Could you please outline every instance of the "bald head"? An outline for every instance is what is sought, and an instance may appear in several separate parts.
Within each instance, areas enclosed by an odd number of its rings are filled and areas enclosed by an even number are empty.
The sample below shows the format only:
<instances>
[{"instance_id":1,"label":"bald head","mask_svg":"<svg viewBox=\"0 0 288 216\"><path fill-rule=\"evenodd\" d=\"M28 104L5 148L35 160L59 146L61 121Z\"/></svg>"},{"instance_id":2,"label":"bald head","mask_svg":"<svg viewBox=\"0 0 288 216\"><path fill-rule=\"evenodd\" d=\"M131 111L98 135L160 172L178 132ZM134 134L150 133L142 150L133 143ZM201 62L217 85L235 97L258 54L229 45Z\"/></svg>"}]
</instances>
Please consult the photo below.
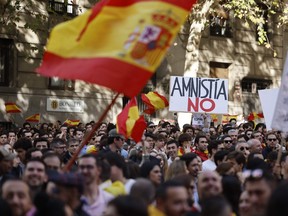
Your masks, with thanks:
<instances>
[{"instance_id":1,"label":"bald head","mask_svg":"<svg viewBox=\"0 0 288 216\"><path fill-rule=\"evenodd\" d=\"M3 184L2 191L2 198L7 201L9 205L12 210L14 216L19 216L26 215L26 214L32 207L32 202L30 194L29 187L24 181L20 180L8 180Z\"/></svg>"},{"instance_id":2,"label":"bald head","mask_svg":"<svg viewBox=\"0 0 288 216\"><path fill-rule=\"evenodd\" d=\"M209 197L216 195L219 195L222 191L221 177L217 172L213 171L204 171L200 173L198 180L198 194L200 199L206 198Z\"/></svg>"}]
</instances>

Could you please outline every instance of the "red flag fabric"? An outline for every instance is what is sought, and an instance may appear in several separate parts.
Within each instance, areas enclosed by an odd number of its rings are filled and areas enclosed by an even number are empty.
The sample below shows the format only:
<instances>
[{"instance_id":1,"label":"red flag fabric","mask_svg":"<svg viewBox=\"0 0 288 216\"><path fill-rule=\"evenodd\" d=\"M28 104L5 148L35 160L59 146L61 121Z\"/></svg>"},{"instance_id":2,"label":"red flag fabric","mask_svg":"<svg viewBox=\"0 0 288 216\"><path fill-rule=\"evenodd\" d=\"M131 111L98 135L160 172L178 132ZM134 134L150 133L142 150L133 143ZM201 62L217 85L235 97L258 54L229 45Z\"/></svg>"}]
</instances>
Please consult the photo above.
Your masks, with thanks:
<instances>
[{"instance_id":1,"label":"red flag fabric","mask_svg":"<svg viewBox=\"0 0 288 216\"><path fill-rule=\"evenodd\" d=\"M103 0L92 9L72 20L57 25L52 31L44 55L42 64L37 70L41 75L52 77L59 77L63 79L78 79L97 84L110 88L129 97L133 97L137 95L153 74L161 62L183 23L187 18L189 11L196 0L107 0Z\"/></svg>"},{"instance_id":2,"label":"red flag fabric","mask_svg":"<svg viewBox=\"0 0 288 216\"><path fill-rule=\"evenodd\" d=\"M142 94L141 97L142 100L148 107L149 108L143 111L148 114L152 114L157 110L162 109L168 106L169 104L166 98L158 93L154 91L155 92L150 92L146 94Z\"/></svg>"},{"instance_id":3,"label":"red flag fabric","mask_svg":"<svg viewBox=\"0 0 288 216\"><path fill-rule=\"evenodd\" d=\"M72 120L68 119L62 124L66 124L68 126L78 126L78 125L80 122L80 120Z\"/></svg>"},{"instance_id":4,"label":"red flag fabric","mask_svg":"<svg viewBox=\"0 0 288 216\"><path fill-rule=\"evenodd\" d=\"M136 99L134 96L124 108L122 112L117 116L117 125L116 123L118 133L122 134L127 138L132 138L137 142L141 141L142 136L144 131L145 130L147 125L143 116L139 116L139 113Z\"/></svg>"},{"instance_id":5,"label":"red flag fabric","mask_svg":"<svg viewBox=\"0 0 288 216\"><path fill-rule=\"evenodd\" d=\"M40 114L38 113L39 114L35 114L30 116L25 119L25 121L30 122L39 122L40 120Z\"/></svg>"},{"instance_id":6,"label":"red flag fabric","mask_svg":"<svg viewBox=\"0 0 288 216\"><path fill-rule=\"evenodd\" d=\"M14 103L10 102L6 102L8 103L5 103L5 107L6 113L21 113L21 111L19 107Z\"/></svg>"},{"instance_id":7,"label":"red flag fabric","mask_svg":"<svg viewBox=\"0 0 288 216\"><path fill-rule=\"evenodd\" d=\"M249 114L247 118L248 121L254 121L256 119L260 118L264 118L264 117L263 113L259 113L253 112Z\"/></svg>"}]
</instances>

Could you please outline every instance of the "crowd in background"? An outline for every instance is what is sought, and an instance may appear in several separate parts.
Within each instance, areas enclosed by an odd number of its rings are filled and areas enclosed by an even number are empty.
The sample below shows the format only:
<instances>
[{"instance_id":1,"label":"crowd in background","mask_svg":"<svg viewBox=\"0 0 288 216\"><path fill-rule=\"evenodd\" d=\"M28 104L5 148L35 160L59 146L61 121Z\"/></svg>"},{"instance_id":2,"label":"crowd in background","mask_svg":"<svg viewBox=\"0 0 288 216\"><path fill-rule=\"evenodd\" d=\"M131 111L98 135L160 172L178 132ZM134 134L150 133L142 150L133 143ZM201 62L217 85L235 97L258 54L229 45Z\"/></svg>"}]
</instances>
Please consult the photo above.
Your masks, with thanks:
<instances>
[{"instance_id":1,"label":"crowd in background","mask_svg":"<svg viewBox=\"0 0 288 216\"><path fill-rule=\"evenodd\" d=\"M148 122L142 141L137 143L118 133L114 124L103 123L82 150L68 172L63 169L71 159L83 141L93 129L95 122L73 126L57 123L41 123L31 126L29 122L24 123L22 128L16 128L12 130L1 128L0 135L0 211L2 216L33 216L57 215L100 216L165 216L199 215L204 216L280 216L288 215L288 208L286 204L288 196L288 162L286 141L285 137L279 131L267 131L265 124L260 123L256 125L252 122L237 124L236 119L231 119L228 124L215 126L194 127L190 124L185 124L182 131L177 125L163 120L158 123Z\"/></svg>"}]
</instances>

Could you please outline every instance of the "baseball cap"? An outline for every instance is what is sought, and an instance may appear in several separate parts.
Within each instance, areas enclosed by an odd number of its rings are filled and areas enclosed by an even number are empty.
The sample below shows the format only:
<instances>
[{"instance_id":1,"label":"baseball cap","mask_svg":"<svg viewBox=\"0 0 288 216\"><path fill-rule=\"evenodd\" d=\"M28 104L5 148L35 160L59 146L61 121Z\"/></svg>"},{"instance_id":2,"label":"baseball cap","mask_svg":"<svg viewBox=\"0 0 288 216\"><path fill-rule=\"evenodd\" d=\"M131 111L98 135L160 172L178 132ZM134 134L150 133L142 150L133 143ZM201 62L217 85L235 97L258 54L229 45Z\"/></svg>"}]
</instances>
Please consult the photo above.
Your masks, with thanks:
<instances>
[{"instance_id":1,"label":"baseball cap","mask_svg":"<svg viewBox=\"0 0 288 216\"><path fill-rule=\"evenodd\" d=\"M0 149L0 153L3 157L3 160L9 160L7 161L13 160L16 156L16 154L12 152L11 152L3 146L1 146Z\"/></svg>"},{"instance_id":2,"label":"baseball cap","mask_svg":"<svg viewBox=\"0 0 288 216\"><path fill-rule=\"evenodd\" d=\"M119 137L123 139L125 139L125 137L121 134L118 133L116 129L113 129L109 131L108 136L109 137L115 137L113 138Z\"/></svg>"}]
</instances>

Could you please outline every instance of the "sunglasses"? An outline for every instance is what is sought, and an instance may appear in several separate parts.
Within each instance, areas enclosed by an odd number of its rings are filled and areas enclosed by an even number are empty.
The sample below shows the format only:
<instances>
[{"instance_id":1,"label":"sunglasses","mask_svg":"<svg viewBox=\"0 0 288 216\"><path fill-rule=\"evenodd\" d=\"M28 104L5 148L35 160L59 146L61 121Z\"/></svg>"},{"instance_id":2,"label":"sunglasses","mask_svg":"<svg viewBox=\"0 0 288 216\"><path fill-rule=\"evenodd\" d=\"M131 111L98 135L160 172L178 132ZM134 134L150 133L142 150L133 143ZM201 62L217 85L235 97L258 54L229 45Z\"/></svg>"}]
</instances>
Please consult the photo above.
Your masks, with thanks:
<instances>
[{"instance_id":1,"label":"sunglasses","mask_svg":"<svg viewBox=\"0 0 288 216\"><path fill-rule=\"evenodd\" d=\"M263 176L263 170L259 169L254 169L256 170L245 170L243 173L244 180L245 179L261 179Z\"/></svg>"},{"instance_id":2,"label":"sunglasses","mask_svg":"<svg viewBox=\"0 0 288 216\"><path fill-rule=\"evenodd\" d=\"M278 139L268 139L268 141L276 141Z\"/></svg>"},{"instance_id":3,"label":"sunglasses","mask_svg":"<svg viewBox=\"0 0 288 216\"><path fill-rule=\"evenodd\" d=\"M224 143L232 143L232 140L224 140Z\"/></svg>"},{"instance_id":4,"label":"sunglasses","mask_svg":"<svg viewBox=\"0 0 288 216\"><path fill-rule=\"evenodd\" d=\"M242 151L247 150L249 150L249 147L242 147L244 146L240 147L241 152Z\"/></svg>"}]
</instances>

